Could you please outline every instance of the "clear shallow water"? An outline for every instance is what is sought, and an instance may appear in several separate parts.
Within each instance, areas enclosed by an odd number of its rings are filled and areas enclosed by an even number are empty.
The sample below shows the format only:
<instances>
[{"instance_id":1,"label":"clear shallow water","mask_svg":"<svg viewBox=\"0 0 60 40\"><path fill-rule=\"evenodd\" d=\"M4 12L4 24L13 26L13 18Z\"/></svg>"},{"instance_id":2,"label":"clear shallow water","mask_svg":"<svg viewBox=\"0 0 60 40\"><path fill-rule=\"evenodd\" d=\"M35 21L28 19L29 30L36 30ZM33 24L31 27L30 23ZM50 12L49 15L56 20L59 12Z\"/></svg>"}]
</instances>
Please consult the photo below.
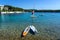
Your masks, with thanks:
<instances>
[{"instance_id":1,"label":"clear shallow water","mask_svg":"<svg viewBox=\"0 0 60 40\"><path fill-rule=\"evenodd\" d=\"M60 13L47 13L49 12L45 13L41 13L37 12L33 15L37 16L35 18L31 18L31 13L27 13L15 14L4 14L0 15L0 38L2 34L3 37L13 36L16 37L14 36L19 37L20 36L22 32L26 27L30 25L34 25L38 31L40 33L36 35L31 35L30 33L25 37L31 37L34 39L32 40L37 39L38 39L38 40L42 38L42 40L44 39L48 40L49 39L56 40L54 39L59 39L60 37ZM43 15L43 16L42 17L42 15ZM34 37L35 38L33 38L33 37ZM28 39L27 38L27 40L28 40Z\"/></svg>"}]
</instances>

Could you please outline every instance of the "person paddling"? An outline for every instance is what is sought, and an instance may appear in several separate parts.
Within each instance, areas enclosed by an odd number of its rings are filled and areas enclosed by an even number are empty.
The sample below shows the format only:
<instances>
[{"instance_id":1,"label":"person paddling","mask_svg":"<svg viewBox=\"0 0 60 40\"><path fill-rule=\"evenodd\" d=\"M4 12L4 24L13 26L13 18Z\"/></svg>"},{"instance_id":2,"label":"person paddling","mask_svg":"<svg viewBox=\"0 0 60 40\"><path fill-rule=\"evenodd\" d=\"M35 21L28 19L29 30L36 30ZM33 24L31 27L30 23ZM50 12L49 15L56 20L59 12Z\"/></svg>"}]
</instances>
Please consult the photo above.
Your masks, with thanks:
<instances>
[{"instance_id":1,"label":"person paddling","mask_svg":"<svg viewBox=\"0 0 60 40\"><path fill-rule=\"evenodd\" d=\"M31 17L33 18L37 17L34 15L34 11L33 9Z\"/></svg>"},{"instance_id":2,"label":"person paddling","mask_svg":"<svg viewBox=\"0 0 60 40\"><path fill-rule=\"evenodd\" d=\"M34 9L32 12L32 16L34 13Z\"/></svg>"}]
</instances>

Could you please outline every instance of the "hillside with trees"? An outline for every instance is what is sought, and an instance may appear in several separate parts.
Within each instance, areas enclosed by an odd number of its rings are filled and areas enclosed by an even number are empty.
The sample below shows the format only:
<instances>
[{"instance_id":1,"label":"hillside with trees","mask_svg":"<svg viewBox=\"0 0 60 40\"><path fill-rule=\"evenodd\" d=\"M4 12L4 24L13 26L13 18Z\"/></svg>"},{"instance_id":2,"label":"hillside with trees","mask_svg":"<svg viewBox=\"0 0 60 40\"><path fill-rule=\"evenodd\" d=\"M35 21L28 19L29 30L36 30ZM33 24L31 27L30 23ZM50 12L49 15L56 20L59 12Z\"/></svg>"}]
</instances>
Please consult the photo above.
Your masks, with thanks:
<instances>
[{"instance_id":1,"label":"hillside with trees","mask_svg":"<svg viewBox=\"0 0 60 40\"><path fill-rule=\"evenodd\" d=\"M4 7L2 11L23 11L23 8L16 7L8 5L4 5Z\"/></svg>"},{"instance_id":2,"label":"hillside with trees","mask_svg":"<svg viewBox=\"0 0 60 40\"><path fill-rule=\"evenodd\" d=\"M2 11L9 11L7 12L12 11L21 11L28 12L32 12L32 10L34 10L36 12L60 12L60 10L42 10L32 9L25 9L21 8L8 5L4 5L4 7ZM0 11L1 11L1 10L0 9Z\"/></svg>"}]
</instances>

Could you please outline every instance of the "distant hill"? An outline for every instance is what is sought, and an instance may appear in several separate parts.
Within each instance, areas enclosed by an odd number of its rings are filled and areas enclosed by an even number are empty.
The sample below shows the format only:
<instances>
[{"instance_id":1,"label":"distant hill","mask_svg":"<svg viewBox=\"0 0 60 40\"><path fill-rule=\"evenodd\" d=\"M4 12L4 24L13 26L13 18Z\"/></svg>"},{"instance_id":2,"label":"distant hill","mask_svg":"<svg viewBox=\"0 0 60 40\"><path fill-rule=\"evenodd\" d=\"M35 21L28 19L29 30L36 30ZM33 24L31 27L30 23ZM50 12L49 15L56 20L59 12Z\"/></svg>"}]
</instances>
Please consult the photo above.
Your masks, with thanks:
<instances>
[{"instance_id":1,"label":"distant hill","mask_svg":"<svg viewBox=\"0 0 60 40\"><path fill-rule=\"evenodd\" d=\"M60 12L60 10L41 10L31 9L25 9L26 12L32 12L32 10L34 10L36 12Z\"/></svg>"},{"instance_id":2,"label":"distant hill","mask_svg":"<svg viewBox=\"0 0 60 40\"><path fill-rule=\"evenodd\" d=\"M4 7L2 11L23 11L23 8L16 7L8 5L4 5Z\"/></svg>"},{"instance_id":3,"label":"distant hill","mask_svg":"<svg viewBox=\"0 0 60 40\"><path fill-rule=\"evenodd\" d=\"M21 8L8 5L4 5L4 7L2 11L21 11L28 12L32 12L32 10L34 10L36 12L60 12L60 10L42 10L32 9L25 9ZM0 11L1 11L1 10L0 9Z\"/></svg>"}]
</instances>

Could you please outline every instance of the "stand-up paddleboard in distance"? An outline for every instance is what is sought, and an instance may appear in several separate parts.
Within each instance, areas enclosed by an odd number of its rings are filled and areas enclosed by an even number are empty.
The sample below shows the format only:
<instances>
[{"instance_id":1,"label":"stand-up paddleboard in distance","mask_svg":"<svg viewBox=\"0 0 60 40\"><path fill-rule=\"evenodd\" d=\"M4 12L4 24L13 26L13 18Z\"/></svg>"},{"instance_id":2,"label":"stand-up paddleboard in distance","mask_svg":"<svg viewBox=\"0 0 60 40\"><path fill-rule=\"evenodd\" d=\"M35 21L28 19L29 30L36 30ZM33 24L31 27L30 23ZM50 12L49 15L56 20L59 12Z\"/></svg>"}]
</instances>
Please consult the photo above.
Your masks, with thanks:
<instances>
[{"instance_id":1,"label":"stand-up paddleboard in distance","mask_svg":"<svg viewBox=\"0 0 60 40\"><path fill-rule=\"evenodd\" d=\"M34 15L34 11L33 9L31 17L33 18L37 17Z\"/></svg>"}]
</instances>

